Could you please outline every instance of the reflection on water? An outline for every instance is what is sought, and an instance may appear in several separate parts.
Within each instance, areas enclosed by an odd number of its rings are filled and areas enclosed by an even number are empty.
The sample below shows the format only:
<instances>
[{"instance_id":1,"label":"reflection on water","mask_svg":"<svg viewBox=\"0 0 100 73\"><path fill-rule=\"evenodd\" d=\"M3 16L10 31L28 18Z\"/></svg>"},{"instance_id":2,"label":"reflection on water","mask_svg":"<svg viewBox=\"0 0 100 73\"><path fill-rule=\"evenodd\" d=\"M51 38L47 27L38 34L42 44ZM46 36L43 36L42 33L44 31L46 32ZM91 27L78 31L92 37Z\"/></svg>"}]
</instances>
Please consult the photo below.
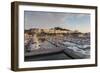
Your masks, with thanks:
<instances>
[{"instance_id":1,"label":"reflection on water","mask_svg":"<svg viewBox=\"0 0 100 73\"><path fill-rule=\"evenodd\" d=\"M40 46L39 40L37 36L37 34L34 34L32 41L34 41L35 44L31 44L35 46L35 48L33 47L34 48L30 47L33 49L39 49L40 48L39 44Z\"/></svg>"},{"instance_id":2,"label":"reflection on water","mask_svg":"<svg viewBox=\"0 0 100 73\"><path fill-rule=\"evenodd\" d=\"M47 42L43 36L42 38L37 36L37 34L34 34L33 38L32 36L32 43L30 43L31 48L30 46L31 50L35 50L38 49L36 50L43 48L43 45L48 44L45 42Z\"/></svg>"},{"instance_id":3,"label":"reflection on water","mask_svg":"<svg viewBox=\"0 0 100 73\"><path fill-rule=\"evenodd\" d=\"M49 60L59 60L68 59L72 59L65 54L66 53L60 52L59 53L51 54L44 55L34 56L27 57L26 56L25 61L36 61Z\"/></svg>"}]
</instances>

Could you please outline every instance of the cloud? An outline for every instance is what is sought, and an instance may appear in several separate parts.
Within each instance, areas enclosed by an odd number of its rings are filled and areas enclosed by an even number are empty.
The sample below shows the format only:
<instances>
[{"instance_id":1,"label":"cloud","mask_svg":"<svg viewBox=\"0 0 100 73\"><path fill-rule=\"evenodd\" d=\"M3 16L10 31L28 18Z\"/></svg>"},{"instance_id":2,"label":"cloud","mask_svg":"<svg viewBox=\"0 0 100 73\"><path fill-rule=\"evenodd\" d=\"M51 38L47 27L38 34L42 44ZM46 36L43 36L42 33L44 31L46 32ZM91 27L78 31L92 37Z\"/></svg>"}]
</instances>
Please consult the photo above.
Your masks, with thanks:
<instances>
[{"instance_id":1,"label":"cloud","mask_svg":"<svg viewBox=\"0 0 100 73\"><path fill-rule=\"evenodd\" d=\"M25 18L25 29L36 28L46 28L59 27L57 26L65 28L75 29L75 27L76 25L74 24L78 24L77 27L81 25L82 27L84 23L85 24L88 25L89 23L89 21L90 15L85 13L86 14L78 13L66 13L62 12L64 13L60 12L46 12L32 11L26 11L24 12Z\"/></svg>"}]
</instances>

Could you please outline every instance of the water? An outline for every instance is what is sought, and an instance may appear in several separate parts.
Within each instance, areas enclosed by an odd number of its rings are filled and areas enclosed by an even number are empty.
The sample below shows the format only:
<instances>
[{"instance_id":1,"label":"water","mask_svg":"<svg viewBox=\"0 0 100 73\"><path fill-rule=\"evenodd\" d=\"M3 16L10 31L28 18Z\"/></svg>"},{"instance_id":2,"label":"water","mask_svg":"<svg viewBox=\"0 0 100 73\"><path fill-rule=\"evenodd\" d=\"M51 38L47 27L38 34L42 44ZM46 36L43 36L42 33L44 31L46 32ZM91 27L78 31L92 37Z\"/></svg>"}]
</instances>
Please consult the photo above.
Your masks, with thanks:
<instances>
[{"instance_id":1,"label":"water","mask_svg":"<svg viewBox=\"0 0 100 73\"><path fill-rule=\"evenodd\" d=\"M45 61L50 60L58 60L71 59L71 58L67 56L64 52L59 52L61 53L49 54L45 55L33 56L26 58L25 57L25 61L40 61L47 60Z\"/></svg>"},{"instance_id":2,"label":"water","mask_svg":"<svg viewBox=\"0 0 100 73\"><path fill-rule=\"evenodd\" d=\"M58 40L53 39L53 40L48 39L46 40L45 38L45 41L39 42L41 41L38 42L40 46L40 48L43 48L44 50L47 49L51 49L52 51L53 48L57 48L57 46L56 46L53 44L52 44L53 43L56 43L54 44L59 45L58 47L61 48L67 49L68 48L72 50L70 51L74 52L69 54L73 54L71 55L76 54L80 56L81 55L87 57L85 58L90 58L90 47L88 49L83 47L87 47L87 45L90 46L90 45L88 41L87 43L88 39L87 38L85 42L84 40L86 39L78 39L72 38L74 39L70 38L72 39L66 39L65 41L61 40L56 39ZM52 60L59 60L68 59L72 59L63 52L58 52L60 53L47 54L35 56L31 56L25 57L25 61L37 61ZM58 42L62 43L60 44L56 42ZM34 48L32 47L32 49L36 49ZM48 43L48 40L49 40L49 41ZM37 50L39 50L38 48ZM51 43L50 43L51 42L53 42Z\"/></svg>"}]
</instances>

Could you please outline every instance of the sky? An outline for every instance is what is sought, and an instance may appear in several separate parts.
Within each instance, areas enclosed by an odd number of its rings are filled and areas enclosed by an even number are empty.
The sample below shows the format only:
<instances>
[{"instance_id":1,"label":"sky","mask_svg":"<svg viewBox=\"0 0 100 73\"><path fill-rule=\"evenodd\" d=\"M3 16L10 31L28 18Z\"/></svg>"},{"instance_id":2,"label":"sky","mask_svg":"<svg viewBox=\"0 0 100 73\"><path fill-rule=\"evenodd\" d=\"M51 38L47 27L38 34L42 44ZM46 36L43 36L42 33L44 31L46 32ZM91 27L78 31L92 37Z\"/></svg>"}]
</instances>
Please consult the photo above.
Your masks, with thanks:
<instances>
[{"instance_id":1,"label":"sky","mask_svg":"<svg viewBox=\"0 0 100 73\"><path fill-rule=\"evenodd\" d=\"M36 11L24 11L24 22L25 26L24 24L25 28L26 31L26 29L37 28L41 28L42 30L42 28L46 29L50 28L59 27L68 29L73 30L77 30L81 32L90 32L90 14L82 13L69 13L65 12L67 13L63 12L50 12Z\"/></svg>"}]
</instances>

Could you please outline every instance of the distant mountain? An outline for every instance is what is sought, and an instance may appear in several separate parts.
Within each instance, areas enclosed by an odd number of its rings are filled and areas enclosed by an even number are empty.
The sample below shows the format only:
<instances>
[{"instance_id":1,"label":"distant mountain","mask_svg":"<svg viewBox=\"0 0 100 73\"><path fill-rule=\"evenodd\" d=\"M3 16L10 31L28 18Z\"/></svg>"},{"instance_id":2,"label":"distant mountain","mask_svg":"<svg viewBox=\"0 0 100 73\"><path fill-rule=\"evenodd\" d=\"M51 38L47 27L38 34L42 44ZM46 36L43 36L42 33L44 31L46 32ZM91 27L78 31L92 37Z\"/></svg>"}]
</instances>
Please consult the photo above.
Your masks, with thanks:
<instances>
[{"instance_id":1,"label":"distant mountain","mask_svg":"<svg viewBox=\"0 0 100 73\"><path fill-rule=\"evenodd\" d=\"M64 28L59 27L55 27L53 28L49 28L47 29L50 30L59 30L64 31L68 31L74 34L82 34L82 32L81 32L77 30L72 30ZM43 29L39 28L32 28L24 31L25 32L29 32L30 34L30 31L35 31L41 29L39 30L43 30L48 28L44 28L45 29L41 28ZM90 34L90 32L85 32L87 33L83 33L85 34Z\"/></svg>"},{"instance_id":2,"label":"distant mountain","mask_svg":"<svg viewBox=\"0 0 100 73\"><path fill-rule=\"evenodd\" d=\"M59 27L55 27L50 29L62 30L71 31L71 30Z\"/></svg>"}]
</instances>

